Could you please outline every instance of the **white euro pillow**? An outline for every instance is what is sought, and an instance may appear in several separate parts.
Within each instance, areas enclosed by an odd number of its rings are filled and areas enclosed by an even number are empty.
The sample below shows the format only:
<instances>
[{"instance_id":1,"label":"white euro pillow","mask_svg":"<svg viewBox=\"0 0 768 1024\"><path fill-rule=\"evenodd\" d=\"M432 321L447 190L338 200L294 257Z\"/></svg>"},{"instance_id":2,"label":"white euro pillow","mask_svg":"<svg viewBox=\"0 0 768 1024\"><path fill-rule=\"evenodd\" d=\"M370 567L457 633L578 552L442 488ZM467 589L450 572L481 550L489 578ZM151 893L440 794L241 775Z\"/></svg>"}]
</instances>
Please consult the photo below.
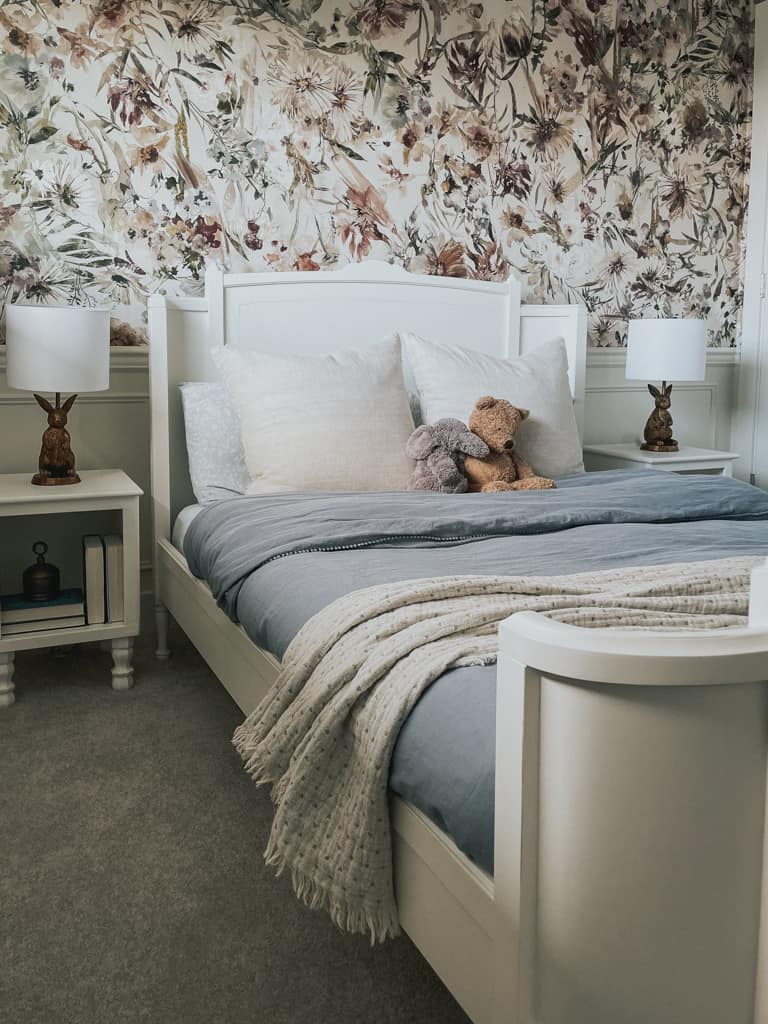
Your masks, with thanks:
<instances>
[{"instance_id":1,"label":"white euro pillow","mask_svg":"<svg viewBox=\"0 0 768 1024\"><path fill-rule=\"evenodd\" d=\"M506 400L531 412L520 427L518 448L538 474L552 478L584 470L583 455L569 386L567 352L562 338L547 342L524 356L507 360L472 350L441 345L406 332L400 333L418 393L422 418L428 424L444 417L455 417L466 423L477 400L486 395Z\"/></svg>"},{"instance_id":2,"label":"white euro pillow","mask_svg":"<svg viewBox=\"0 0 768 1024\"><path fill-rule=\"evenodd\" d=\"M297 490L361 491L405 490L412 465L403 450L414 425L403 379L399 340L394 338L362 350L345 350L317 357L241 351L227 347L214 350L213 357L238 415L245 459L251 480L247 494Z\"/></svg>"}]
</instances>

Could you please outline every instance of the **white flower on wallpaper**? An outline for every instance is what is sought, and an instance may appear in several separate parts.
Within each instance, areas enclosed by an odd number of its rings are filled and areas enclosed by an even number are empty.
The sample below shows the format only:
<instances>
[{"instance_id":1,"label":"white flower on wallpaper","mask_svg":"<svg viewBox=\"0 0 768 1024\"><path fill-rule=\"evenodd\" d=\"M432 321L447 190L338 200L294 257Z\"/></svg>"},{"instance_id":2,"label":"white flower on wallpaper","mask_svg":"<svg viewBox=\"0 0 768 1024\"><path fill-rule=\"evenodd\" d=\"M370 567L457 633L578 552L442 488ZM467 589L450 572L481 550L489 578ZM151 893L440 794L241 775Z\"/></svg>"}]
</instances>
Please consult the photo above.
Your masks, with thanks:
<instances>
[{"instance_id":1,"label":"white flower on wallpaper","mask_svg":"<svg viewBox=\"0 0 768 1024\"><path fill-rule=\"evenodd\" d=\"M714 345L736 344L740 317L751 110L752 10L747 0L622 0L494 0L484 3L455 0L243 0L231 3L119 0L79 3L62 1L0 4L0 111L3 195L0 201L0 269L6 300L115 303L141 309L153 290L200 291L206 262L219 259L235 270L322 270L350 260L385 259L422 273L497 279L517 268L530 301L580 301L588 307L593 344L621 345L629 316L686 314L707 318Z\"/></svg>"}]
</instances>

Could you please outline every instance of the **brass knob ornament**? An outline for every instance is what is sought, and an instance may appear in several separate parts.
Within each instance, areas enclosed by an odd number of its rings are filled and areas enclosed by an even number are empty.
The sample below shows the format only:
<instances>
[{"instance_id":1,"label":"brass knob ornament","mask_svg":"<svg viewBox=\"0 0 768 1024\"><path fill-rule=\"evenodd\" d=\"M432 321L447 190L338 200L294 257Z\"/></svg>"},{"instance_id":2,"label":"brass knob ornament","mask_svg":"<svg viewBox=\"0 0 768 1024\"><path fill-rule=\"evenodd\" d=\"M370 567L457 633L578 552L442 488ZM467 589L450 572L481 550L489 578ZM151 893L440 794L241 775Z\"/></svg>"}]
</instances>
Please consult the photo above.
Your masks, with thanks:
<instances>
[{"instance_id":1,"label":"brass knob ornament","mask_svg":"<svg viewBox=\"0 0 768 1024\"><path fill-rule=\"evenodd\" d=\"M60 593L60 573L58 568L46 562L45 557L49 547L44 541L38 541L33 544L32 549L37 558L35 563L27 568L23 574L23 590L24 598L29 601L49 601L55 599Z\"/></svg>"}]
</instances>

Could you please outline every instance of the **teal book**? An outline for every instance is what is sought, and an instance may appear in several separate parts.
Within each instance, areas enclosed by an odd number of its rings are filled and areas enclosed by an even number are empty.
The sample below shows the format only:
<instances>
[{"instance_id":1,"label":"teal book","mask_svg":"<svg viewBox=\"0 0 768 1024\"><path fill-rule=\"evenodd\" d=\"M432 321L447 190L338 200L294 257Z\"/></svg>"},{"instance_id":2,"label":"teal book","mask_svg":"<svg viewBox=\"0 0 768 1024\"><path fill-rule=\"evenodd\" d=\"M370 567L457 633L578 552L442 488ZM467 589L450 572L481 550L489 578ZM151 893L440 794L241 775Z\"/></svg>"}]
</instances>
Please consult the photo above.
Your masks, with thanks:
<instances>
[{"instance_id":1,"label":"teal book","mask_svg":"<svg viewBox=\"0 0 768 1024\"><path fill-rule=\"evenodd\" d=\"M3 625L76 616L84 614L84 597L82 588L69 588L61 591L56 598L46 601L30 601L24 598L23 594L0 596L0 621Z\"/></svg>"}]
</instances>

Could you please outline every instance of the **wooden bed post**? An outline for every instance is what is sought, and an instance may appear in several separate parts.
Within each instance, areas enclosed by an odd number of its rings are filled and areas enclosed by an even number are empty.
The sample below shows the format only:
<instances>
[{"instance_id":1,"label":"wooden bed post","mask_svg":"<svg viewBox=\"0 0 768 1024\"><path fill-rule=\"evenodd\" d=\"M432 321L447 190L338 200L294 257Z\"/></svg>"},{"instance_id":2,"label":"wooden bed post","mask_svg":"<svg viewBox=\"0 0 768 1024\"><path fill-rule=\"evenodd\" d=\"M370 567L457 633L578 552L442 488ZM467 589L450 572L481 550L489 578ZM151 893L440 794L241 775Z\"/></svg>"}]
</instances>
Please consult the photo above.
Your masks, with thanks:
<instances>
[{"instance_id":1,"label":"wooden bed post","mask_svg":"<svg viewBox=\"0 0 768 1024\"><path fill-rule=\"evenodd\" d=\"M767 807L764 832L764 851L760 921L760 928L757 963L754 1024L768 1024L768 804ZM750 628L768 633L768 558L752 572L750 592L749 619ZM765 789L768 795L768 781Z\"/></svg>"},{"instance_id":2,"label":"wooden bed post","mask_svg":"<svg viewBox=\"0 0 768 1024\"><path fill-rule=\"evenodd\" d=\"M163 661L171 655L168 646L168 612L161 598L161 577L158 554L158 544L161 539L170 539L171 523L170 466L168 391L168 310L164 296L156 294L150 297L148 305L148 323L151 342L149 357L150 369L151 431L151 480L153 519L153 579L155 599L154 608L156 634L155 657Z\"/></svg>"},{"instance_id":3,"label":"wooden bed post","mask_svg":"<svg viewBox=\"0 0 768 1024\"><path fill-rule=\"evenodd\" d=\"M749 608L749 628L768 631L768 558L765 563L755 568L752 573L751 580Z\"/></svg>"},{"instance_id":4,"label":"wooden bed post","mask_svg":"<svg viewBox=\"0 0 768 1024\"><path fill-rule=\"evenodd\" d=\"M498 675L494 902L498 910L496 1024L612 1024L627 1017L662 1024L717 1024L737 1020L768 1024L768 987L763 977L768 946L768 858L762 857L766 844L766 770L768 762L768 624L764 625L766 566L759 567L753 580L754 628L668 633L577 628L530 612L516 614L501 625Z\"/></svg>"},{"instance_id":5,"label":"wooden bed post","mask_svg":"<svg viewBox=\"0 0 768 1024\"><path fill-rule=\"evenodd\" d=\"M515 659L513 651L506 645L500 652L498 669L494 857L494 902L495 906L493 1024L534 1024L535 944L538 851L540 706L541 676Z\"/></svg>"}]
</instances>

